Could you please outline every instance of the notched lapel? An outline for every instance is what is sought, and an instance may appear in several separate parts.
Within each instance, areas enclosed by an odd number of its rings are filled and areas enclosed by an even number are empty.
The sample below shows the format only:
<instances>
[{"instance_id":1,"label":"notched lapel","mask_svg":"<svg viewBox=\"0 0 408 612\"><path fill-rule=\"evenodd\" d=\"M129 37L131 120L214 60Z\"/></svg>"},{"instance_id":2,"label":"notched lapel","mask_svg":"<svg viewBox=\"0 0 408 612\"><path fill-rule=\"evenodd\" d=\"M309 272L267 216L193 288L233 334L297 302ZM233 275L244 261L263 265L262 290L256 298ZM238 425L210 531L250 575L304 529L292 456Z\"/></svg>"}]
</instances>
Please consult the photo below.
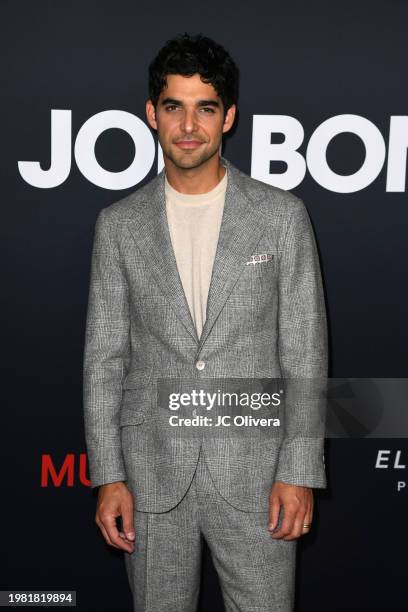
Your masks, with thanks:
<instances>
[{"instance_id":1,"label":"notched lapel","mask_svg":"<svg viewBox=\"0 0 408 612\"><path fill-rule=\"evenodd\" d=\"M164 175L163 169L152 182L149 201L145 201L139 206L135 207L133 219L129 221L128 226L131 233L141 254L145 259L146 265L151 271L157 283L187 330L198 344L198 337L178 271L177 264L172 244L168 226L165 202Z\"/></svg>"},{"instance_id":2,"label":"notched lapel","mask_svg":"<svg viewBox=\"0 0 408 612\"><path fill-rule=\"evenodd\" d=\"M227 160L222 158L223 163L228 167L228 180L223 214L207 302L207 308L206 319L199 343L200 350L221 311L239 276L243 272L248 256L255 249L265 230L265 226L262 214L256 210L244 193L241 183L242 179L238 170Z\"/></svg>"}]
</instances>

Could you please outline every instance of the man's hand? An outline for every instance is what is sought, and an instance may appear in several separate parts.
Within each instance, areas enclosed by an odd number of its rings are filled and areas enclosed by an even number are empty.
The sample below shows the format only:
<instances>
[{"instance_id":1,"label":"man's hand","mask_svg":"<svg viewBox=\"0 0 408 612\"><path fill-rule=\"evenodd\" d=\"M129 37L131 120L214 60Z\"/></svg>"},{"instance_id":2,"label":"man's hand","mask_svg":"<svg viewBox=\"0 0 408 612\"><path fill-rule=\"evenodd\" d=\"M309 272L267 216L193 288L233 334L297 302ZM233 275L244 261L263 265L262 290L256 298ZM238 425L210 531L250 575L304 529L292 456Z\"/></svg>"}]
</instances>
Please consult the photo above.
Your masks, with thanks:
<instances>
[{"instance_id":1,"label":"man's hand","mask_svg":"<svg viewBox=\"0 0 408 612\"><path fill-rule=\"evenodd\" d=\"M275 539L293 540L308 533L309 529L304 528L303 525L312 523L313 510L313 492L311 488L307 487L288 484L281 481L275 481L270 494L269 501L269 524L268 529L271 533L271 537ZM280 506L283 505L283 519L280 528L272 532L277 527Z\"/></svg>"},{"instance_id":2,"label":"man's hand","mask_svg":"<svg viewBox=\"0 0 408 612\"><path fill-rule=\"evenodd\" d=\"M113 482L99 486L96 514L95 520L102 533L104 538L108 544L115 547L131 553L134 549L134 545L133 541L135 537L133 514L134 503L132 494L123 481ZM120 516L122 520L123 531L119 532L116 523L116 518Z\"/></svg>"}]
</instances>

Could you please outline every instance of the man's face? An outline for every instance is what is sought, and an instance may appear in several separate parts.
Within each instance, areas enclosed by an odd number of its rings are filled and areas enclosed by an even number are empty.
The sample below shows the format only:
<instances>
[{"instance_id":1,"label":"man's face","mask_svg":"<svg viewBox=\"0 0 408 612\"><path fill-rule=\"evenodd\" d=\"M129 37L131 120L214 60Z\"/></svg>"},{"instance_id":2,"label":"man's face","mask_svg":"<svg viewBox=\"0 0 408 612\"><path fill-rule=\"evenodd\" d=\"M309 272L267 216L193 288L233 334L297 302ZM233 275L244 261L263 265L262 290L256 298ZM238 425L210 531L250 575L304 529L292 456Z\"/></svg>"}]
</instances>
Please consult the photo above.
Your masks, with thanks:
<instances>
[{"instance_id":1,"label":"man's face","mask_svg":"<svg viewBox=\"0 0 408 612\"><path fill-rule=\"evenodd\" d=\"M202 164L218 152L221 144L222 134L228 131L233 123L236 109L235 105L229 108L224 120L224 110L222 101L211 84L202 83L199 73L189 77L178 75L170 74L166 76L167 83L159 97L156 110L149 99L146 104L146 112L148 121L151 127L157 130L164 157L169 159L179 168L194 168Z\"/></svg>"}]
</instances>

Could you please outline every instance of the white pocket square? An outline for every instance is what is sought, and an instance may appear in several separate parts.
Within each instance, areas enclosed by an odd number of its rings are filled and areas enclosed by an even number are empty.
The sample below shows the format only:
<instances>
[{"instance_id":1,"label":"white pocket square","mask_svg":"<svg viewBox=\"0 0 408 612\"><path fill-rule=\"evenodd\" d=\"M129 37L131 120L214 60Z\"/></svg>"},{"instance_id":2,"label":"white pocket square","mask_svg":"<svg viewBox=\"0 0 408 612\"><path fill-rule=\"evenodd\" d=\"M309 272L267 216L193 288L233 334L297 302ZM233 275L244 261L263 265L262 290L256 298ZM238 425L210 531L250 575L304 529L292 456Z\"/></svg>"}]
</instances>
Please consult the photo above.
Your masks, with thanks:
<instances>
[{"instance_id":1,"label":"white pocket square","mask_svg":"<svg viewBox=\"0 0 408 612\"><path fill-rule=\"evenodd\" d=\"M258 254L252 255L248 261L247 260L246 265L250 264L254 265L258 263L262 263L271 261L273 257L273 254L268 253L264 253L262 254Z\"/></svg>"}]
</instances>

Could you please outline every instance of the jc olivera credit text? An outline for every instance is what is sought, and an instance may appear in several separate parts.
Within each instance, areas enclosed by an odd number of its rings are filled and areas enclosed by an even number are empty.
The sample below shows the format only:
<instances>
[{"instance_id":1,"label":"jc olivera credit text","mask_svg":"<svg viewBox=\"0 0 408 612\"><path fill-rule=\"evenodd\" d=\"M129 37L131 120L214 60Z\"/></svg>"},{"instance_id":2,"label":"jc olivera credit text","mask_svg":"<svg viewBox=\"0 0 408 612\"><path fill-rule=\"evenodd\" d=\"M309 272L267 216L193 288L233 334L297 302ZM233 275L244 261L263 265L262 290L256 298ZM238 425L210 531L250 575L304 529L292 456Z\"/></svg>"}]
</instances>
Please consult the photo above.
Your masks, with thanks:
<instances>
[{"instance_id":1,"label":"jc olivera credit text","mask_svg":"<svg viewBox=\"0 0 408 612\"><path fill-rule=\"evenodd\" d=\"M220 415L215 419L209 416L197 415L193 417L180 417L176 415L172 415L169 419L169 424L172 426L199 427L223 427L230 427L231 424L240 427L255 427L259 426L264 427L276 427L280 426L280 418L259 418L248 415L237 415L232 418L231 415Z\"/></svg>"}]
</instances>

